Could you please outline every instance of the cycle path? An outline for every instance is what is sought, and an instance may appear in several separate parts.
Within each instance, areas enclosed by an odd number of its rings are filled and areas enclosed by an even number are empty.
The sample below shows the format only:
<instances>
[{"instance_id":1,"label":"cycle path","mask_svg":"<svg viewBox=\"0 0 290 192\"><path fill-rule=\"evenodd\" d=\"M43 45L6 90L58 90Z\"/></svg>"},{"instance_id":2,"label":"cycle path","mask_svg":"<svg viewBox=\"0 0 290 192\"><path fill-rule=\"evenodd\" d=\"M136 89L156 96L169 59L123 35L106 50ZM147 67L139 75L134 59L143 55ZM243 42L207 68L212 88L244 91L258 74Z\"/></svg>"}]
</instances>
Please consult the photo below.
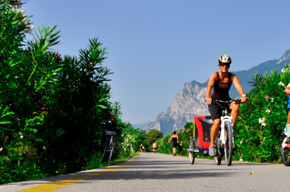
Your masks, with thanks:
<instances>
[{"instance_id":1,"label":"cycle path","mask_svg":"<svg viewBox=\"0 0 290 192\"><path fill-rule=\"evenodd\" d=\"M267 191L283 191L287 190L290 177L290 168L280 164L276 165L270 164L244 163L240 162L233 162L233 166L225 166L224 160L220 166L215 165L214 160L207 160L197 159L194 165L189 164L188 158L176 156L150 153L142 153L141 155L134 158L122 165L112 166L105 169L97 169L41 180L22 182L0 186L0 191L18 191L26 189L26 191L68 191L72 192L77 191L103 191L107 192L126 191L191 191Z\"/></svg>"}]
</instances>

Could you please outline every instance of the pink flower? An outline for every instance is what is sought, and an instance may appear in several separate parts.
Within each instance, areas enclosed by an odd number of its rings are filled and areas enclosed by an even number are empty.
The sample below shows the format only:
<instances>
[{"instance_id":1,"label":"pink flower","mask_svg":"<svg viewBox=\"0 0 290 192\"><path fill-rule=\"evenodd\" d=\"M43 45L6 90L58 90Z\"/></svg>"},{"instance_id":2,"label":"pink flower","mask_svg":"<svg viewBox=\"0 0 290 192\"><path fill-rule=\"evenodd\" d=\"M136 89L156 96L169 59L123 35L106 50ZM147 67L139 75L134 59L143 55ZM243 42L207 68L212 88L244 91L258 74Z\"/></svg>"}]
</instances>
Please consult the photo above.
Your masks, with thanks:
<instances>
[{"instance_id":1,"label":"pink flower","mask_svg":"<svg viewBox=\"0 0 290 192\"><path fill-rule=\"evenodd\" d=\"M47 108L43 107L42 106L41 110L45 110Z\"/></svg>"},{"instance_id":2,"label":"pink flower","mask_svg":"<svg viewBox=\"0 0 290 192\"><path fill-rule=\"evenodd\" d=\"M270 98L267 94L265 97L265 99L269 99Z\"/></svg>"},{"instance_id":3,"label":"pink flower","mask_svg":"<svg viewBox=\"0 0 290 192\"><path fill-rule=\"evenodd\" d=\"M191 129L187 129L186 132L188 133L190 130Z\"/></svg>"},{"instance_id":4,"label":"pink flower","mask_svg":"<svg viewBox=\"0 0 290 192\"><path fill-rule=\"evenodd\" d=\"M54 58L54 60L59 61L61 61L61 58L58 52L57 52Z\"/></svg>"},{"instance_id":5,"label":"pink flower","mask_svg":"<svg viewBox=\"0 0 290 192\"><path fill-rule=\"evenodd\" d=\"M192 139L192 136L190 136L190 139Z\"/></svg>"}]
</instances>

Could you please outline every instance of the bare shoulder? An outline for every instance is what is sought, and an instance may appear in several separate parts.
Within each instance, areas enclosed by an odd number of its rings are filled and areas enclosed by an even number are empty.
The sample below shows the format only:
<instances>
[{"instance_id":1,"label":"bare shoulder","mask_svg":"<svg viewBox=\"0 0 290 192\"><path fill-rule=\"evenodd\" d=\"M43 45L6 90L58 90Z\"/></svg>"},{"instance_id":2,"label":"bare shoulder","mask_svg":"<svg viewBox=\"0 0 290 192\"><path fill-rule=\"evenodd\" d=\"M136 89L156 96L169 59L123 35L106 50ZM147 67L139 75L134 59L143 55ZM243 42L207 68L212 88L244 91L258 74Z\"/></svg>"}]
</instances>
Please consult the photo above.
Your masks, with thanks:
<instances>
[{"instance_id":1,"label":"bare shoulder","mask_svg":"<svg viewBox=\"0 0 290 192\"><path fill-rule=\"evenodd\" d=\"M212 79L216 80L218 77L218 72L215 72L211 74L210 79Z\"/></svg>"},{"instance_id":2,"label":"bare shoulder","mask_svg":"<svg viewBox=\"0 0 290 192\"><path fill-rule=\"evenodd\" d=\"M217 77L218 76L218 72L213 72L211 75L211 77Z\"/></svg>"},{"instance_id":3,"label":"bare shoulder","mask_svg":"<svg viewBox=\"0 0 290 192\"><path fill-rule=\"evenodd\" d=\"M231 80L235 79L236 78L238 77L234 74L232 72L231 75Z\"/></svg>"}]
</instances>

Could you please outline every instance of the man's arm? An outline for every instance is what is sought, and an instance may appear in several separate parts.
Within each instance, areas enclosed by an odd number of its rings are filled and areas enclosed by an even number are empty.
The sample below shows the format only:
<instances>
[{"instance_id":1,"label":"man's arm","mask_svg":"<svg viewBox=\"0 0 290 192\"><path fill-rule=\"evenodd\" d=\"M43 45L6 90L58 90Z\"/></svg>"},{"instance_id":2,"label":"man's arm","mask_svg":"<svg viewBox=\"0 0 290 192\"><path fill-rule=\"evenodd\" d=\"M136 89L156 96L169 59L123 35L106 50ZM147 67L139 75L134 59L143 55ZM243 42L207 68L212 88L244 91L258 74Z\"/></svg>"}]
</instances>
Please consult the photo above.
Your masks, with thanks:
<instances>
[{"instance_id":1,"label":"man's arm","mask_svg":"<svg viewBox=\"0 0 290 192\"><path fill-rule=\"evenodd\" d=\"M211 100L210 96L212 88L214 85L214 84L216 77L216 73L213 73L210 78L208 84L206 92L206 102L209 106L212 102L212 98Z\"/></svg>"},{"instance_id":2,"label":"man's arm","mask_svg":"<svg viewBox=\"0 0 290 192\"><path fill-rule=\"evenodd\" d=\"M172 134L168 141L170 143L172 138Z\"/></svg>"},{"instance_id":3,"label":"man's arm","mask_svg":"<svg viewBox=\"0 0 290 192\"><path fill-rule=\"evenodd\" d=\"M285 89L284 92L288 95L290 95L290 82Z\"/></svg>"},{"instance_id":4,"label":"man's arm","mask_svg":"<svg viewBox=\"0 0 290 192\"><path fill-rule=\"evenodd\" d=\"M244 91L236 75L233 75L233 82L235 87L241 96L241 102L245 102L247 99Z\"/></svg>"}]
</instances>

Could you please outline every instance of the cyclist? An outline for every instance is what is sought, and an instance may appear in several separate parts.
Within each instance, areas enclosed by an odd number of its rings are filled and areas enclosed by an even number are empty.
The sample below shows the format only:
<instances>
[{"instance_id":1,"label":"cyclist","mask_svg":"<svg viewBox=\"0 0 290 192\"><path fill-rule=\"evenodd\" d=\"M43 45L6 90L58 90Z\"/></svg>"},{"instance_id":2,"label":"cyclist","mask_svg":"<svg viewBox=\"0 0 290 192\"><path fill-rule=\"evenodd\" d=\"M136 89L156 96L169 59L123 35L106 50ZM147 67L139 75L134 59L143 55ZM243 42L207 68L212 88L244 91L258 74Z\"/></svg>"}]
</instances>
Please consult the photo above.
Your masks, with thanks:
<instances>
[{"instance_id":1,"label":"cyclist","mask_svg":"<svg viewBox=\"0 0 290 192\"><path fill-rule=\"evenodd\" d=\"M157 149L158 145L156 141L154 141L154 143L152 145L154 153L158 152L157 151Z\"/></svg>"},{"instance_id":2,"label":"cyclist","mask_svg":"<svg viewBox=\"0 0 290 192\"><path fill-rule=\"evenodd\" d=\"M288 96L287 112L287 123L285 127L285 133L286 135L290 135L290 126L289 128L290 124L290 82L285 89L284 91Z\"/></svg>"},{"instance_id":3,"label":"cyclist","mask_svg":"<svg viewBox=\"0 0 290 192\"><path fill-rule=\"evenodd\" d=\"M143 144L141 143L139 147L140 148L140 152L143 152L144 148Z\"/></svg>"},{"instance_id":4,"label":"cyclist","mask_svg":"<svg viewBox=\"0 0 290 192\"><path fill-rule=\"evenodd\" d=\"M172 142L173 152L173 156L176 156L176 147L179 146L178 141L179 143L179 138L176 132L177 131L174 131L169 140L169 143Z\"/></svg>"},{"instance_id":5,"label":"cyclist","mask_svg":"<svg viewBox=\"0 0 290 192\"><path fill-rule=\"evenodd\" d=\"M208 105L209 111L211 115L213 122L211 129L210 136L211 140L210 144L209 153L210 156L216 156L216 149L214 145L215 139L218 133L219 128L221 121L222 110L220 106L214 103L212 103L212 99L219 100L224 100L222 101L230 100L229 93L230 88L232 83L233 83L235 87L241 96L241 102L245 102L247 99L243 89L236 75L228 71L231 63L231 59L228 55L224 54L225 55L220 56L218 60L219 64L218 65L220 69L218 72L214 72L210 77L207 88L206 93L206 102ZM233 126L236 122L239 110L239 104L232 102L228 109L231 113ZM213 89L213 93L211 94L212 89Z\"/></svg>"}]
</instances>

